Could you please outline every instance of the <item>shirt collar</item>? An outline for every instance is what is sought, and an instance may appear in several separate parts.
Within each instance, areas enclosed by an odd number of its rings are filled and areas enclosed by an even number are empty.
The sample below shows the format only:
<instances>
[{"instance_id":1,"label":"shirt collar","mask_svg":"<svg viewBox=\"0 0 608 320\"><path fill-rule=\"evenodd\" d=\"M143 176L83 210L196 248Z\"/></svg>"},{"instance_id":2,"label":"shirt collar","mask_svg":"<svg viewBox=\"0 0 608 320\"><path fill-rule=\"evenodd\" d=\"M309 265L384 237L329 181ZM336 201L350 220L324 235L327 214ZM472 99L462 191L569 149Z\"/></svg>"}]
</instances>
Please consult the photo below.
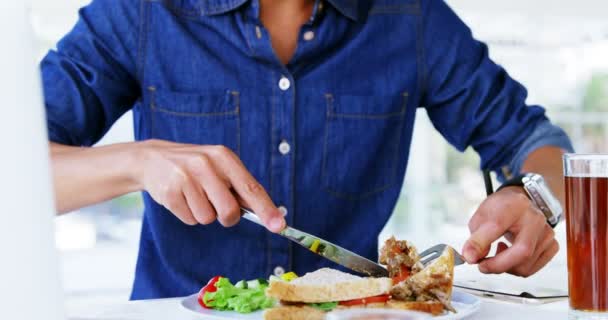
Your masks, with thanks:
<instances>
[{"instance_id":1,"label":"shirt collar","mask_svg":"<svg viewBox=\"0 0 608 320\"><path fill-rule=\"evenodd\" d=\"M356 21L359 20L360 16L359 0L327 0L330 4L336 8L340 13L349 18Z\"/></svg>"},{"instance_id":2,"label":"shirt collar","mask_svg":"<svg viewBox=\"0 0 608 320\"><path fill-rule=\"evenodd\" d=\"M249 0L195 0L198 4L201 13L205 15L209 15L222 14L233 10L239 7ZM358 20L360 16L359 0L326 0L342 14L347 17L353 20ZM194 0L181 0L180 2L189 2Z\"/></svg>"},{"instance_id":3,"label":"shirt collar","mask_svg":"<svg viewBox=\"0 0 608 320\"><path fill-rule=\"evenodd\" d=\"M200 10L203 15L211 15L222 14L233 10L239 7L249 0L193 0L198 2L198 6ZM189 1L187 0L181 0L184 1Z\"/></svg>"}]
</instances>

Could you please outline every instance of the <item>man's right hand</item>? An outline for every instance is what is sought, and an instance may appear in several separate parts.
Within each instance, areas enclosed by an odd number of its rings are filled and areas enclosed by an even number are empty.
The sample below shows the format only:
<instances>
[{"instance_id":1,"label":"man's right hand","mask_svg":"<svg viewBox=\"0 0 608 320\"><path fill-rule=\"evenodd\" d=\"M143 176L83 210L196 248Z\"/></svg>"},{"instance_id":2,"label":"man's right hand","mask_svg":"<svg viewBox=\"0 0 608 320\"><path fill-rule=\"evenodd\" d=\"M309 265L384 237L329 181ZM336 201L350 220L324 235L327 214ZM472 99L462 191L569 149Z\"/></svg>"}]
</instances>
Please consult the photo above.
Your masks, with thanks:
<instances>
[{"instance_id":1,"label":"man's right hand","mask_svg":"<svg viewBox=\"0 0 608 320\"><path fill-rule=\"evenodd\" d=\"M260 218L271 232L280 232L285 226L284 217L273 203L261 184L250 174L238 157L229 148L222 146L203 146L183 144L156 140L151 140L138 143L136 149L139 166L134 178L139 183L139 188L147 191L155 201L164 206L187 225L210 224L217 219L222 225L227 227L235 225L241 217L240 206L244 205L253 210Z\"/></svg>"}]
</instances>

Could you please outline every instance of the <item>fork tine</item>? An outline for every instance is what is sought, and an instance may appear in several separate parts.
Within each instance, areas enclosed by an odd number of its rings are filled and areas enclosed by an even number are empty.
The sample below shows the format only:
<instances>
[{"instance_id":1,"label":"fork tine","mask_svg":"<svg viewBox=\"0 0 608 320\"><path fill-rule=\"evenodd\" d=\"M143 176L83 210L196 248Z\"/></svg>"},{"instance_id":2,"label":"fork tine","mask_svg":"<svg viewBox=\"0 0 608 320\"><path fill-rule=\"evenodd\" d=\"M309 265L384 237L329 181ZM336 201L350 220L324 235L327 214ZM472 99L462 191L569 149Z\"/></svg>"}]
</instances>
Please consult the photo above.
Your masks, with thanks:
<instances>
[{"instance_id":1,"label":"fork tine","mask_svg":"<svg viewBox=\"0 0 608 320\"><path fill-rule=\"evenodd\" d=\"M435 252L442 251L445 249L446 245L444 244L438 244L436 245L431 247L420 253L419 256L422 258L426 256Z\"/></svg>"},{"instance_id":2,"label":"fork tine","mask_svg":"<svg viewBox=\"0 0 608 320\"><path fill-rule=\"evenodd\" d=\"M452 251L454 251L455 265L460 265L465 263L466 262L463 256L455 250Z\"/></svg>"},{"instance_id":3,"label":"fork tine","mask_svg":"<svg viewBox=\"0 0 608 320\"><path fill-rule=\"evenodd\" d=\"M419 261L424 265L422 266L427 266L429 263L438 258L445 248L447 246L444 244L439 244L432 247L431 247L424 251L419 254L421 260Z\"/></svg>"},{"instance_id":4,"label":"fork tine","mask_svg":"<svg viewBox=\"0 0 608 320\"><path fill-rule=\"evenodd\" d=\"M420 262L424 265L422 266L427 266L431 262L435 260L439 257L439 254L438 254L434 252L430 254L424 259L421 259Z\"/></svg>"},{"instance_id":5,"label":"fork tine","mask_svg":"<svg viewBox=\"0 0 608 320\"><path fill-rule=\"evenodd\" d=\"M445 244L440 244L433 246L424 251L419 254L420 258L420 262L425 266L436 259L442 254L446 247L450 248L454 254L455 265L460 265L465 263L464 258L452 247Z\"/></svg>"}]
</instances>

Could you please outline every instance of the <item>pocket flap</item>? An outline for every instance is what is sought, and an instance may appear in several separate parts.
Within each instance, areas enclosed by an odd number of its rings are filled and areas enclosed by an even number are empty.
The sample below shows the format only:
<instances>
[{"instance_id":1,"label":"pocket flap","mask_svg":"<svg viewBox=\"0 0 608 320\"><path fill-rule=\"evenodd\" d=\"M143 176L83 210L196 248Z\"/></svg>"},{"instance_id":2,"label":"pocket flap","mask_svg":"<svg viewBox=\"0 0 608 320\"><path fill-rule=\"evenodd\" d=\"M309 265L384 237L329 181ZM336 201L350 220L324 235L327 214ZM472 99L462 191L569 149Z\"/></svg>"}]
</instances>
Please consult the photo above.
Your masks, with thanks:
<instances>
[{"instance_id":1,"label":"pocket flap","mask_svg":"<svg viewBox=\"0 0 608 320\"><path fill-rule=\"evenodd\" d=\"M174 92L175 91L160 90L154 87L149 88L152 97L151 102L151 106L154 110L178 115L191 116L214 116L233 115L238 113L239 109L239 92L229 90L202 94Z\"/></svg>"},{"instance_id":2,"label":"pocket flap","mask_svg":"<svg viewBox=\"0 0 608 320\"><path fill-rule=\"evenodd\" d=\"M353 116L367 118L399 116L405 112L407 103L408 94L404 92L401 96L389 97L384 96L340 95L326 94L328 109L329 116Z\"/></svg>"}]
</instances>

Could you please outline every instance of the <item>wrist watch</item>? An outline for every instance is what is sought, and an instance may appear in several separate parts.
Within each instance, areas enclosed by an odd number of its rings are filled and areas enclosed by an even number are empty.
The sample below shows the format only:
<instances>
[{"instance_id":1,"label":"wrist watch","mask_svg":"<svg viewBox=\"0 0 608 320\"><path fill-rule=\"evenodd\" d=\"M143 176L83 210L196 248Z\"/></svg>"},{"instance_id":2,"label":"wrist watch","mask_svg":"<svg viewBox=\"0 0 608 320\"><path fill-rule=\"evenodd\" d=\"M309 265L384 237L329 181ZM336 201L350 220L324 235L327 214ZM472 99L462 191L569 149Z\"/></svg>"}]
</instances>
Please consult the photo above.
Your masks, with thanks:
<instances>
[{"instance_id":1,"label":"wrist watch","mask_svg":"<svg viewBox=\"0 0 608 320\"><path fill-rule=\"evenodd\" d=\"M562 219L563 211L562 207L559 201L552 192L542 176L540 174L532 173L524 173L505 182L497 191L503 188L511 186L518 186L523 187L530 199L541 211L545 216L550 226L554 228L560 221Z\"/></svg>"}]
</instances>

